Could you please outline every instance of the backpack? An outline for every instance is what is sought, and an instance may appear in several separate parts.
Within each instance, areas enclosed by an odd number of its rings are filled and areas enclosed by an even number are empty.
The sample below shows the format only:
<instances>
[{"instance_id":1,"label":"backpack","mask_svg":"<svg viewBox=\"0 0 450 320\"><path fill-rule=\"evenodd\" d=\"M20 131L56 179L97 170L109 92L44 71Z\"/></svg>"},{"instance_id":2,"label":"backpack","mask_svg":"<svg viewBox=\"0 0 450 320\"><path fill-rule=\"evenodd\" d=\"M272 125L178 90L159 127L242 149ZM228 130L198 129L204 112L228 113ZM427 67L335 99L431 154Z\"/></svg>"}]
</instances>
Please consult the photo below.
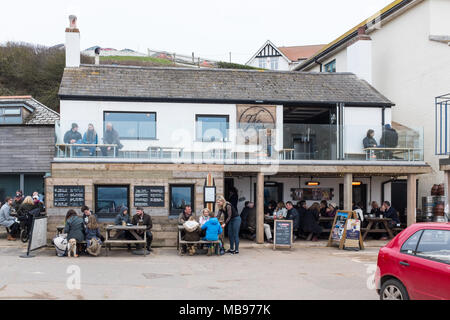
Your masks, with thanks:
<instances>
[{"instance_id":1,"label":"backpack","mask_svg":"<svg viewBox=\"0 0 450 320\"><path fill-rule=\"evenodd\" d=\"M101 251L101 247L100 240L97 238L91 238L93 239L89 240L89 245L87 249L85 250L91 255L96 256L100 255Z\"/></svg>"}]
</instances>

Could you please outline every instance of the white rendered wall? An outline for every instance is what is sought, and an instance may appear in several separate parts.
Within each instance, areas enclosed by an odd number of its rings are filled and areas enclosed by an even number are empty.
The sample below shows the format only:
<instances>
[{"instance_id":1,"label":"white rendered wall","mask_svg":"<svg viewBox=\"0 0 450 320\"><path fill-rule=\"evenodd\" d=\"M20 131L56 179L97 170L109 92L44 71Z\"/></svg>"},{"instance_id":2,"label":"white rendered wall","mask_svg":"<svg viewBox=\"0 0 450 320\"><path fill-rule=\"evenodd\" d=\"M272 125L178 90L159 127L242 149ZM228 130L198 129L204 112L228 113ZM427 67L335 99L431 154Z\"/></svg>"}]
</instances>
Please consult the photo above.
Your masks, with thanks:
<instances>
[{"instance_id":1,"label":"white rendered wall","mask_svg":"<svg viewBox=\"0 0 450 320\"><path fill-rule=\"evenodd\" d=\"M349 72L353 73L358 76L358 78L366 80L368 83L372 84L372 40L360 40L347 47L347 68Z\"/></svg>"},{"instance_id":2,"label":"white rendered wall","mask_svg":"<svg viewBox=\"0 0 450 320\"><path fill-rule=\"evenodd\" d=\"M430 35L445 36L450 36L450 25L449 21L450 7L450 1L446 0L430 0Z\"/></svg>"},{"instance_id":3,"label":"white rendered wall","mask_svg":"<svg viewBox=\"0 0 450 320\"><path fill-rule=\"evenodd\" d=\"M66 53L66 67L79 67L80 65L80 33L78 32L66 32L65 35L66 39L65 43Z\"/></svg>"},{"instance_id":4,"label":"white rendered wall","mask_svg":"<svg viewBox=\"0 0 450 320\"><path fill-rule=\"evenodd\" d=\"M233 141L236 133L236 104L207 104L173 103L127 102L78 101L62 100L60 107L61 139L70 128L72 123L78 123L79 131L82 135L86 132L89 123L93 124L98 134L100 144L102 142L104 126L103 120L105 111L150 112L156 112L156 140L130 140L120 139L124 146L123 151L145 151L150 146L173 147L184 148L185 151L206 151L210 149L221 149L228 148L232 149L235 145ZM229 115L229 142L196 142L196 115ZM282 112L282 106L277 106L277 124L282 123L283 119ZM278 142L282 143L282 137L276 137ZM278 143L274 149L279 150Z\"/></svg>"}]
</instances>

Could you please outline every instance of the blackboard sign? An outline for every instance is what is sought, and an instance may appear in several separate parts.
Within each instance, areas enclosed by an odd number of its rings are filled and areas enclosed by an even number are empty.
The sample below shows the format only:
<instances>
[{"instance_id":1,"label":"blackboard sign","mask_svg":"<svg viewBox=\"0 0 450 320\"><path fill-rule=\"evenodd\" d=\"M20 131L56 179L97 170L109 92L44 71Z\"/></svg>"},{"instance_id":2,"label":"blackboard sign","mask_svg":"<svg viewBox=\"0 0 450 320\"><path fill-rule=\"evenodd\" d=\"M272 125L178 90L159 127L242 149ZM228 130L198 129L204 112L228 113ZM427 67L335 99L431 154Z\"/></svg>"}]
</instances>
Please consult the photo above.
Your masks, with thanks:
<instances>
[{"instance_id":1,"label":"blackboard sign","mask_svg":"<svg viewBox=\"0 0 450 320\"><path fill-rule=\"evenodd\" d=\"M85 190L84 186L54 186L54 190L53 194L54 200L54 207L82 207L85 203Z\"/></svg>"},{"instance_id":2,"label":"blackboard sign","mask_svg":"<svg viewBox=\"0 0 450 320\"><path fill-rule=\"evenodd\" d=\"M33 217L30 235L27 252L27 253L19 257L26 258L31 258L35 256L30 254L30 252L47 246L47 224L48 220L46 216L41 216L39 217Z\"/></svg>"},{"instance_id":3,"label":"blackboard sign","mask_svg":"<svg viewBox=\"0 0 450 320\"><path fill-rule=\"evenodd\" d=\"M290 247L292 246L293 230L292 225L293 227L293 221L291 220L274 220L274 245L273 250L274 248L274 251L277 246L283 246Z\"/></svg>"},{"instance_id":4,"label":"blackboard sign","mask_svg":"<svg viewBox=\"0 0 450 320\"><path fill-rule=\"evenodd\" d=\"M165 186L134 186L134 207L165 207Z\"/></svg>"}]
</instances>

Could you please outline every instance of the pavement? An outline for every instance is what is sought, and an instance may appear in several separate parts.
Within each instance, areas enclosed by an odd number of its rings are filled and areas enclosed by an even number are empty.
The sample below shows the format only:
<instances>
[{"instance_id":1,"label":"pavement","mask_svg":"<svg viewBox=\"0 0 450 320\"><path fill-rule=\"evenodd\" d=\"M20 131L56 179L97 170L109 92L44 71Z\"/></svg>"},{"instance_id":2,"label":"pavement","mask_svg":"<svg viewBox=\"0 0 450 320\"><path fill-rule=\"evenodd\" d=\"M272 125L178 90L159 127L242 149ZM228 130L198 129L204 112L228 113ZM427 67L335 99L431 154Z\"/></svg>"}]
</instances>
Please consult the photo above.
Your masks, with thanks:
<instances>
[{"instance_id":1,"label":"pavement","mask_svg":"<svg viewBox=\"0 0 450 320\"><path fill-rule=\"evenodd\" d=\"M98 257L82 256L77 258L57 257L54 248L50 247L37 250L34 258L20 258L27 246L19 241L11 242L0 237L0 299L46 299L50 300L67 299L150 299L154 300L179 299L211 300L232 299L278 300L315 299L321 300L336 299L356 299L373 300L378 299L376 292L370 288L370 281L375 271L377 256L380 247L386 244L386 241L365 241L365 250L357 251L340 250L336 247L326 247L327 241L312 242L308 241L296 241L291 249L274 249L270 244L259 245L242 239L239 255L209 256L204 255L186 256L178 256L176 248L154 248L154 252L145 257L133 255L124 248L114 248L107 258L103 255Z\"/></svg>"}]
</instances>

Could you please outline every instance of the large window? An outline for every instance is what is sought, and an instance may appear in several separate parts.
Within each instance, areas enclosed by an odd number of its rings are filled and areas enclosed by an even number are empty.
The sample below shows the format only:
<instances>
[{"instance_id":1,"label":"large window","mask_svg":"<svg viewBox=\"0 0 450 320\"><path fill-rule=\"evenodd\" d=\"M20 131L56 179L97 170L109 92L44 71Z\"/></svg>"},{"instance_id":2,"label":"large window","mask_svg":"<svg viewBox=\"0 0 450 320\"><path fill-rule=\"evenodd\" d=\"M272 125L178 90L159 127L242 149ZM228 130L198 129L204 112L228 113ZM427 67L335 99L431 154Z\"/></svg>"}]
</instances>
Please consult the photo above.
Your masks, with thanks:
<instances>
[{"instance_id":1,"label":"large window","mask_svg":"<svg viewBox=\"0 0 450 320\"><path fill-rule=\"evenodd\" d=\"M170 214L178 214L182 212L186 205L190 205L194 213L194 185L170 185Z\"/></svg>"},{"instance_id":2,"label":"large window","mask_svg":"<svg viewBox=\"0 0 450 320\"><path fill-rule=\"evenodd\" d=\"M325 68L325 72L336 72L336 60L334 60L330 62L326 64L325 63L324 70Z\"/></svg>"},{"instance_id":3,"label":"large window","mask_svg":"<svg viewBox=\"0 0 450 320\"><path fill-rule=\"evenodd\" d=\"M21 108L19 107L9 107L7 108L0 108L0 124L21 124L22 122Z\"/></svg>"},{"instance_id":4,"label":"large window","mask_svg":"<svg viewBox=\"0 0 450 320\"><path fill-rule=\"evenodd\" d=\"M196 115L196 139L199 141L228 141L229 115Z\"/></svg>"},{"instance_id":5,"label":"large window","mask_svg":"<svg viewBox=\"0 0 450 320\"><path fill-rule=\"evenodd\" d=\"M125 207L129 208L129 186L122 186L100 185L96 185L95 188L95 212L99 217L104 218L113 218L119 213L121 208L125 206Z\"/></svg>"},{"instance_id":6,"label":"large window","mask_svg":"<svg viewBox=\"0 0 450 320\"><path fill-rule=\"evenodd\" d=\"M271 57L270 61L271 63L271 70L278 70L278 64L279 58L277 57Z\"/></svg>"},{"instance_id":7,"label":"large window","mask_svg":"<svg viewBox=\"0 0 450 320\"><path fill-rule=\"evenodd\" d=\"M259 58L258 60L259 64L259 68L264 69L266 68L266 58Z\"/></svg>"},{"instance_id":8,"label":"large window","mask_svg":"<svg viewBox=\"0 0 450 320\"><path fill-rule=\"evenodd\" d=\"M145 113L133 112L104 112L104 122L105 128L107 123L111 123L114 129L118 132L120 139L141 140L156 139L156 113L152 112Z\"/></svg>"}]
</instances>

